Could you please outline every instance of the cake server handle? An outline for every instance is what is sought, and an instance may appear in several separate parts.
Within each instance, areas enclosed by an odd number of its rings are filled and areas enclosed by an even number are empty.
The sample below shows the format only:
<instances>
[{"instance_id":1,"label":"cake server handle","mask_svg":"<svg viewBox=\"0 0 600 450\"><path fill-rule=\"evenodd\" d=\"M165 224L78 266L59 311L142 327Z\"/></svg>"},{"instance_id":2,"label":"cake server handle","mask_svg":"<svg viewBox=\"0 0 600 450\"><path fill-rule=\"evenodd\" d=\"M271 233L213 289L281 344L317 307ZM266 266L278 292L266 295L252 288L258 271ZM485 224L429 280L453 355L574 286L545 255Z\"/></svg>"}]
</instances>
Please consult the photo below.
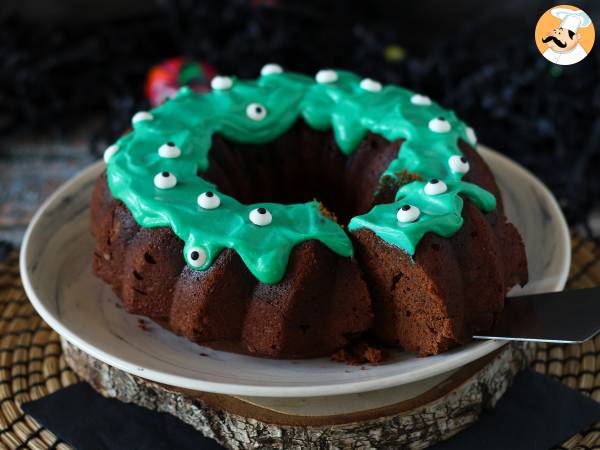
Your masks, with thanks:
<instances>
[{"instance_id":1,"label":"cake server handle","mask_svg":"<svg viewBox=\"0 0 600 450\"><path fill-rule=\"evenodd\" d=\"M488 339L514 341L525 341L567 344L584 342L594 337L600 330L600 287L588 288L506 298L505 306L490 330L475 333L474 339Z\"/></svg>"}]
</instances>

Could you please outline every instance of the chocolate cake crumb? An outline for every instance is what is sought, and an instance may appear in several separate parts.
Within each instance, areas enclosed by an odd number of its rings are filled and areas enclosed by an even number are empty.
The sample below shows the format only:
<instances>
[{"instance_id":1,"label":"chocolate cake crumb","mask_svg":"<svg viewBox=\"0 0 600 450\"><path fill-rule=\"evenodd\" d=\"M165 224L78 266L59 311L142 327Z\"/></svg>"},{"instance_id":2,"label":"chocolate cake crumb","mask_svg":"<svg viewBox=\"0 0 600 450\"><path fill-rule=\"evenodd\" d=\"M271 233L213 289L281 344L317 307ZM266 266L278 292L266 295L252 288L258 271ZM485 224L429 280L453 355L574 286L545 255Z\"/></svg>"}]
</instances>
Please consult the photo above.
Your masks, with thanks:
<instances>
[{"instance_id":1,"label":"chocolate cake crumb","mask_svg":"<svg viewBox=\"0 0 600 450\"><path fill-rule=\"evenodd\" d=\"M393 202L396 194L396 193L401 187L413 181L424 181L420 176L405 169L404 170L395 173L395 177L388 175L383 176L380 178L378 186L375 192L374 199L376 204Z\"/></svg>"},{"instance_id":2,"label":"chocolate cake crumb","mask_svg":"<svg viewBox=\"0 0 600 450\"><path fill-rule=\"evenodd\" d=\"M334 222L338 223L338 220L336 214L326 208L323 204L323 203L316 199L314 200L318 202L318 207L321 214L326 217L331 218Z\"/></svg>"},{"instance_id":3,"label":"chocolate cake crumb","mask_svg":"<svg viewBox=\"0 0 600 450\"><path fill-rule=\"evenodd\" d=\"M397 178L397 182L398 188L399 188L411 182L416 181L423 181L423 178L418 175L415 173L409 172L409 171L405 169L401 170L403 171L397 172L395 174Z\"/></svg>"},{"instance_id":4,"label":"chocolate cake crumb","mask_svg":"<svg viewBox=\"0 0 600 450\"><path fill-rule=\"evenodd\" d=\"M369 364L376 365L386 360L389 355L385 350L377 346L368 343L364 341L361 341L352 345L342 348L331 355L331 361L340 362L350 365L360 366L358 365Z\"/></svg>"}]
</instances>

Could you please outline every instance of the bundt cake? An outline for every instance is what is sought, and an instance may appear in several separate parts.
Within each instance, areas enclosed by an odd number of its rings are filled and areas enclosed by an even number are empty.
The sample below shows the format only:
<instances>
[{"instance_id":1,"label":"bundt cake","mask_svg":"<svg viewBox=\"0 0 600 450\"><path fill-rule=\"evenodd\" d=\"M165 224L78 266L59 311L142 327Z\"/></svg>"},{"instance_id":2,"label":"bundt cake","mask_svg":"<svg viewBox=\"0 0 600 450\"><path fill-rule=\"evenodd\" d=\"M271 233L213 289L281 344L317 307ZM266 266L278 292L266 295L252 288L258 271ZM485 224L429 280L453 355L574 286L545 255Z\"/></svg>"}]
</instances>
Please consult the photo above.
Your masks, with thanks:
<instances>
[{"instance_id":1,"label":"bundt cake","mask_svg":"<svg viewBox=\"0 0 600 450\"><path fill-rule=\"evenodd\" d=\"M93 262L94 272L111 286L128 312L146 316L192 341L215 348L276 358L302 358L327 355L368 334L389 345L399 346L422 356L436 354L468 341L473 331L491 326L510 286L527 282L527 263L522 239L504 215L501 196L490 170L474 148L476 138L473 130L427 97L345 71L321 70L314 79L271 64L264 66L259 79L250 81L218 76L211 81L212 92L196 93L185 87L153 111L134 114L133 129L105 151L106 171L97 181L91 204L91 228L96 240Z\"/></svg>"}]
</instances>

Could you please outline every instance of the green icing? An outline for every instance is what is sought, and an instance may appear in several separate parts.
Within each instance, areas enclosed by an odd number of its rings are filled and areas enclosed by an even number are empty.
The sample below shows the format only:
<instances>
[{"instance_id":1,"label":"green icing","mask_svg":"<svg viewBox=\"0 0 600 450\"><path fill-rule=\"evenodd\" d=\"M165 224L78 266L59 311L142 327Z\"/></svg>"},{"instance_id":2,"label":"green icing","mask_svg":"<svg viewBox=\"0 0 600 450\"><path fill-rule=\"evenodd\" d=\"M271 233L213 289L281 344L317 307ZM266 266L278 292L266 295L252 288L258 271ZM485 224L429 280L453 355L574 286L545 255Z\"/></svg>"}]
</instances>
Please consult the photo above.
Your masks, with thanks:
<instances>
[{"instance_id":1,"label":"green icing","mask_svg":"<svg viewBox=\"0 0 600 450\"><path fill-rule=\"evenodd\" d=\"M415 181L402 187L397 194L395 202L386 204L377 205L367 214L353 218L349 225L349 230L356 230L362 228L370 229L387 242L402 248L410 255L414 255L418 243L427 232L432 232L445 237L450 237L460 229L463 223L461 214L464 202L459 194L465 195L479 208L487 212L496 208L496 199L492 194L476 185L471 183L459 181L447 181L448 190L444 193L436 195L427 195L424 191L426 182ZM420 217L415 222L401 223L397 220L397 213L399 208L406 204L417 207L420 211Z\"/></svg>"},{"instance_id":2,"label":"green icing","mask_svg":"<svg viewBox=\"0 0 600 450\"><path fill-rule=\"evenodd\" d=\"M321 85L312 78L294 73L269 74L254 80L233 80L232 88L199 94L187 88L180 89L176 97L151 111L153 118L134 123L132 132L123 136L116 144L119 149L109 160L107 166L109 185L114 196L126 204L139 224L145 227L169 226L185 243L184 255L189 265L188 251L194 246L205 250L207 261L195 269L206 270L225 247L235 249L253 274L264 283L277 283L284 276L290 252L298 243L315 238L340 255L352 256L352 243L342 228L329 218L322 215L316 203L285 205L266 203L245 205L219 192L217 187L197 175L208 168L208 154L213 133L235 142L259 144L271 141L283 134L301 117L312 128L321 130L332 129L340 150L347 155L353 152L369 130L391 140L403 138L402 150L383 175L393 176L404 168L425 178L439 178L452 187L448 193L435 200L424 195L416 182L405 186L398 193L404 197L391 204L377 206L366 215L351 219L350 230L365 227L372 229L383 239L411 253L424 233L429 230L448 237L461 226L462 201L456 193L465 193L485 210L491 205L490 194L468 183L455 183L462 175L451 171L448 164L449 156L462 155L457 146L458 138L468 140L467 127L455 115L436 104L415 105L410 102L414 92L395 86L386 86L375 92L361 88L359 77L349 72L337 71L338 81ZM423 206L421 220L410 224L399 224L395 215L399 203L410 201ZM272 223L266 226L255 226L249 219L249 212L258 207L266 207L272 213ZM197 205L198 194L209 190L217 193L221 200L219 208L207 210ZM153 177L164 170L176 175L177 183L173 189L159 189L154 186ZM179 158L162 158L157 149L167 142L172 142L182 150ZM446 133L435 133L428 128L429 121L441 116L451 124L451 130ZM260 103L268 112L261 121L248 118L246 108L253 103Z\"/></svg>"}]
</instances>

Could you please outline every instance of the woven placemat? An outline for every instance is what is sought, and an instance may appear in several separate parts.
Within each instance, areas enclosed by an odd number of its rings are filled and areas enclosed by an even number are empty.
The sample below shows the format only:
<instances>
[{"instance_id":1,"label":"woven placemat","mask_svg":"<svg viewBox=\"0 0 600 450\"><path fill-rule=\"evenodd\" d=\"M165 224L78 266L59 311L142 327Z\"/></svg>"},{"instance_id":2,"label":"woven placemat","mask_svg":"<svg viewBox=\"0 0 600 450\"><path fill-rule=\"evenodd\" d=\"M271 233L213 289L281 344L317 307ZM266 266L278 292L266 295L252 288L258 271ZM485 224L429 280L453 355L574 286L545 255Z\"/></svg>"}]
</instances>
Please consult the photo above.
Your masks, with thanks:
<instances>
[{"instance_id":1,"label":"woven placemat","mask_svg":"<svg viewBox=\"0 0 600 450\"><path fill-rule=\"evenodd\" d=\"M59 336L47 326L34 311L23 290L19 274L17 253L13 251L0 265L0 449L28 449L37 450L56 449L67 450L71 448L20 410L22 404L42 397L78 381L78 377L66 364L61 351ZM600 402L600 336L591 341L581 345L539 345L532 367L537 371L555 378L572 388L577 389ZM569 285L570 289L600 285L600 248L590 241L577 237L572 237L573 257ZM588 429L554 448L567 450L600 448L600 421Z\"/></svg>"}]
</instances>

